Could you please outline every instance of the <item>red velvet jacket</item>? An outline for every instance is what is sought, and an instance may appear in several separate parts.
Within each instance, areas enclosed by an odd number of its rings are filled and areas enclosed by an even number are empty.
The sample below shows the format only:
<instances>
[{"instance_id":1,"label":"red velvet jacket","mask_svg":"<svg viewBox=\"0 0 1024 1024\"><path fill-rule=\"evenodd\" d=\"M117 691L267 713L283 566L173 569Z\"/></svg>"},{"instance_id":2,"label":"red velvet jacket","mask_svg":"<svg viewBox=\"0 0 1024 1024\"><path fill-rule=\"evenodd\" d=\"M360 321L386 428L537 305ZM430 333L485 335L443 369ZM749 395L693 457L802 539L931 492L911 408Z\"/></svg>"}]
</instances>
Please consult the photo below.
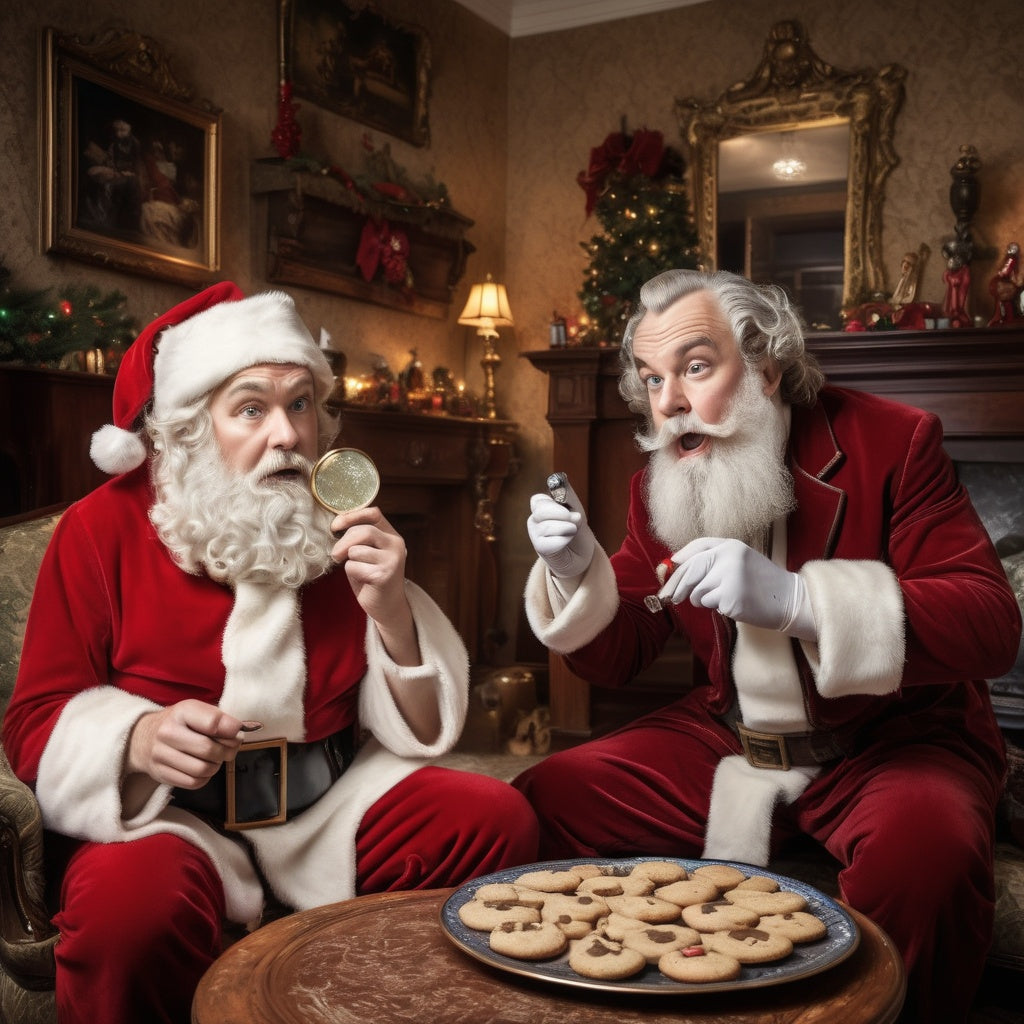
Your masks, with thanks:
<instances>
[{"instance_id":1,"label":"red velvet jacket","mask_svg":"<svg viewBox=\"0 0 1024 1024\"><path fill-rule=\"evenodd\" d=\"M34 780L42 751L66 702L88 687L110 685L164 705L189 697L216 704L225 684L220 645L234 599L233 590L204 576L185 573L173 560L147 517L153 498L147 466L109 481L65 512L44 557L35 588L15 690L4 720L4 746L17 776ZM309 665L305 707L307 738L320 739L355 721L359 682L367 669L363 640L367 621L343 572L337 570L302 588L301 614Z\"/></svg>"},{"instance_id":2,"label":"red velvet jacket","mask_svg":"<svg viewBox=\"0 0 1024 1024\"><path fill-rule=\"evenodd\" d=\"M1021 631L1020 610L991 541L942 446L941 425L935 416L861 392L826 387L814 408L793 407L788 455L798 506L787 524L787 562L791 571L819 559L878 560L892 569L902 593L905 610L906 662L898 691L886 696L852 695L825 699L818 691L800 642L792 642L812 727L839 730L855 738L857 747L885 738L895 742L931 738L975 751L990 772L1003 772L1003 743L984 680L1004 674L1016 659ZM656 657L674 628L686 634L693 646L698 686L703 684L707 709L715 715L728 711L735 697L730 664L736 626L722 615L684 603L663 614L650 614L641 599L657 589L655 566L671 552L650 534L642 471L632 479L626 538L611 559L620 592L620 605L610 626L566 658L573 671L596 685L620 687Z\"/></svg>"}]
</instances>

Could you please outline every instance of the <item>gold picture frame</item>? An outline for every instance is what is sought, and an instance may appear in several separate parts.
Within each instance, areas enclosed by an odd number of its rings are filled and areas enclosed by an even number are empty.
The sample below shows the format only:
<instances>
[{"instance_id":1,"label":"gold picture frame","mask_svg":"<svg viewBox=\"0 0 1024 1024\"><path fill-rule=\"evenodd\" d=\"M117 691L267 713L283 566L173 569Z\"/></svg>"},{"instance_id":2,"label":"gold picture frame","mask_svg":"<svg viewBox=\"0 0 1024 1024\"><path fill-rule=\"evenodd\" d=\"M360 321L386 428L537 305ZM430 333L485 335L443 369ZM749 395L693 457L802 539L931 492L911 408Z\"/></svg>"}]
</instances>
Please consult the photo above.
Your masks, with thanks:
<instances>
[{"instance_id":1,"label":"gold picture frame","mask_svg":"<svg viewBox=\"0 0 1024 1024\"><path fill-rule=\"evenodd\" d=\"M176 80L155 41L129 30L112 30L87 42L47 28L43 33L40 67L40 230L42 250L115 269L192 286L212 283L220 266L220 111L207 104L194 103L190 91Z\"/></svg>"},{"instance_id":2,"label":"gold picture frame","mask_svg":"<svg viewBox=\"0 0 1024 1024\"><path fill-rule=\"evenodd\" d=\"M430 145L429 98L431 63L431 48L428 34L418 26L392 20L370 3L353 5L340 0L279 0L281 75L291 81L295 96L420 147Z\"/></svg>"}]
</instances>

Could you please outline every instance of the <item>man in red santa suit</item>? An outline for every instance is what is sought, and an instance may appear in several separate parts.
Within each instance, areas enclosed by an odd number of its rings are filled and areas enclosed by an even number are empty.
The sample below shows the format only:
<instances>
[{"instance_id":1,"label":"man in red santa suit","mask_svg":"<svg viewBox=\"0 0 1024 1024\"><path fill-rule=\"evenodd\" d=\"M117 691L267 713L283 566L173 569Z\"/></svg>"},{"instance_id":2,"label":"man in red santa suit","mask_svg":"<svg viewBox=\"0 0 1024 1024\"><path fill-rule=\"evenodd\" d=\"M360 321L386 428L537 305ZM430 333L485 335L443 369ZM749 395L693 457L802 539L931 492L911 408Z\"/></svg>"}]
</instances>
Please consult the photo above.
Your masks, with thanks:
<instances>
[{"instance_id":1,"label":"man in red santa suit","mask_svg":"<svg viewBox=\"0 0 1024 1024\"><path fill-rule=\"evenodd\" d=\"M651 461L632 481L625 540L610 559L597 543L571 487L564 505L544 493L532 497L528 531L539 556L525 590L528 618L538 637L583 678L605 687L622 685L654 659L675 629L687 635L695 656L695 686L679 700L608 735L549 757L514 781L539 812L542 857L653 854L727 859L763 867L786 840L809 835L838 861L841 897L881 925L899 946L909 972L908 1021L964 1021L981 972L993 922L992 832L1006 754L983 677L1000 675L1015 661L1021 616L998 557L943 448L940 423L930 414L862 393L828 387L804 346L801 323L779 288L759 288L733 274L668 271L645 284L623 340L621 394L647 420L637 439Z\"/></svg>"},{"instance_id":2,"label":"man in red santa suit","mask_svg":"<svg viewBox=\"0 0 1024 1024\"><path fill-rule=\"evenodd\" d=\"M151 324L127 351L114 386L114 422L96 432L91 450L95 462L116 477L71 507L60 520L38 576L16 688L4 724L4 745L15 772L35 789L59 867L56 1005L62 1023L187 1022L194 987L222 946L222 922L256 923L264 906L264 883L286 907L307 908L370 892L455 885L483 873L536 859L537 823L523 796L503 782L428 765L458 739L467 708L468 659L459 635L427 594L404 578L406 545L376 507L334 515L316 506L308 490L311 465L337 433L337 420L322 406L334 383L329 366L287 295L274 291L247 298L226 282L191 298ZM280 758L287 757L287 793L279 792Z\"/></svg>"}]
</instances>

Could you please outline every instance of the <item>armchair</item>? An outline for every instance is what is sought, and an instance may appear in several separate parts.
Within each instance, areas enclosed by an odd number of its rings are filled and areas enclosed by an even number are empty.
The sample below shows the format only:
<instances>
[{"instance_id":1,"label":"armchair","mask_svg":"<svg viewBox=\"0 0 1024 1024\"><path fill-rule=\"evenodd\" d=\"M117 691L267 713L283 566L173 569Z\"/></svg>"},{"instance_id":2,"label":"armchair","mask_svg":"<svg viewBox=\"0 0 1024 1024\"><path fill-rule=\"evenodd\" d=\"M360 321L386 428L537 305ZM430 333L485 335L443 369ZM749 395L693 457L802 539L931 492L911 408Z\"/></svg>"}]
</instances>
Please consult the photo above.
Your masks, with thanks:
<instances>
[{"instance_id":1,"label":"armchair","mask_svg":"<svg viewBox=\"0 0 1024 1024\"><path fill-rule=\"evenodd\" d=\"M43 864L43 831L40 809L30 789L15 777L0 747L0 1023L5 1024L50 1024L56 1021L54 948L58 935L45 902L45 878ZM33 517L0 526L0 713L6 708L15 680L28 608L39 564L61 512L52 508L42 510Z\"/></svg>"}]
</instances>

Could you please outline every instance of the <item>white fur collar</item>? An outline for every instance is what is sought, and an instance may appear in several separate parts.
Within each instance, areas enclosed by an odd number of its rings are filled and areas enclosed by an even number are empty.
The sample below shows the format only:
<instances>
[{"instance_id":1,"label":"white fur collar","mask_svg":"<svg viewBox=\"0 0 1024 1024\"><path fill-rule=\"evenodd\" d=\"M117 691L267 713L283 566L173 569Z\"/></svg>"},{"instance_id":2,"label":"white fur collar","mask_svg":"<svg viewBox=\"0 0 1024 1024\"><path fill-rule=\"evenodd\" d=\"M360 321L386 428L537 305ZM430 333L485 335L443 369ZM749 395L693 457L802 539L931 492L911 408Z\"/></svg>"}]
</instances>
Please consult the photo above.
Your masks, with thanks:
<instances>
[{"instance_id":1,"label":"white fur collar","mask_svg":"<svg viewBox=\"0 0 1024 1024\"><path fill-rule=\"evenodd\" d=\"M304 739L303 699L306 681L306 661L297 590L276 585L240 582L235 591L235 601L224 631L222 652L226 683L218 706L242 720L253 720L263 723L266 736L283 736L294 743Z\"/></svg>"}]
</instances>

